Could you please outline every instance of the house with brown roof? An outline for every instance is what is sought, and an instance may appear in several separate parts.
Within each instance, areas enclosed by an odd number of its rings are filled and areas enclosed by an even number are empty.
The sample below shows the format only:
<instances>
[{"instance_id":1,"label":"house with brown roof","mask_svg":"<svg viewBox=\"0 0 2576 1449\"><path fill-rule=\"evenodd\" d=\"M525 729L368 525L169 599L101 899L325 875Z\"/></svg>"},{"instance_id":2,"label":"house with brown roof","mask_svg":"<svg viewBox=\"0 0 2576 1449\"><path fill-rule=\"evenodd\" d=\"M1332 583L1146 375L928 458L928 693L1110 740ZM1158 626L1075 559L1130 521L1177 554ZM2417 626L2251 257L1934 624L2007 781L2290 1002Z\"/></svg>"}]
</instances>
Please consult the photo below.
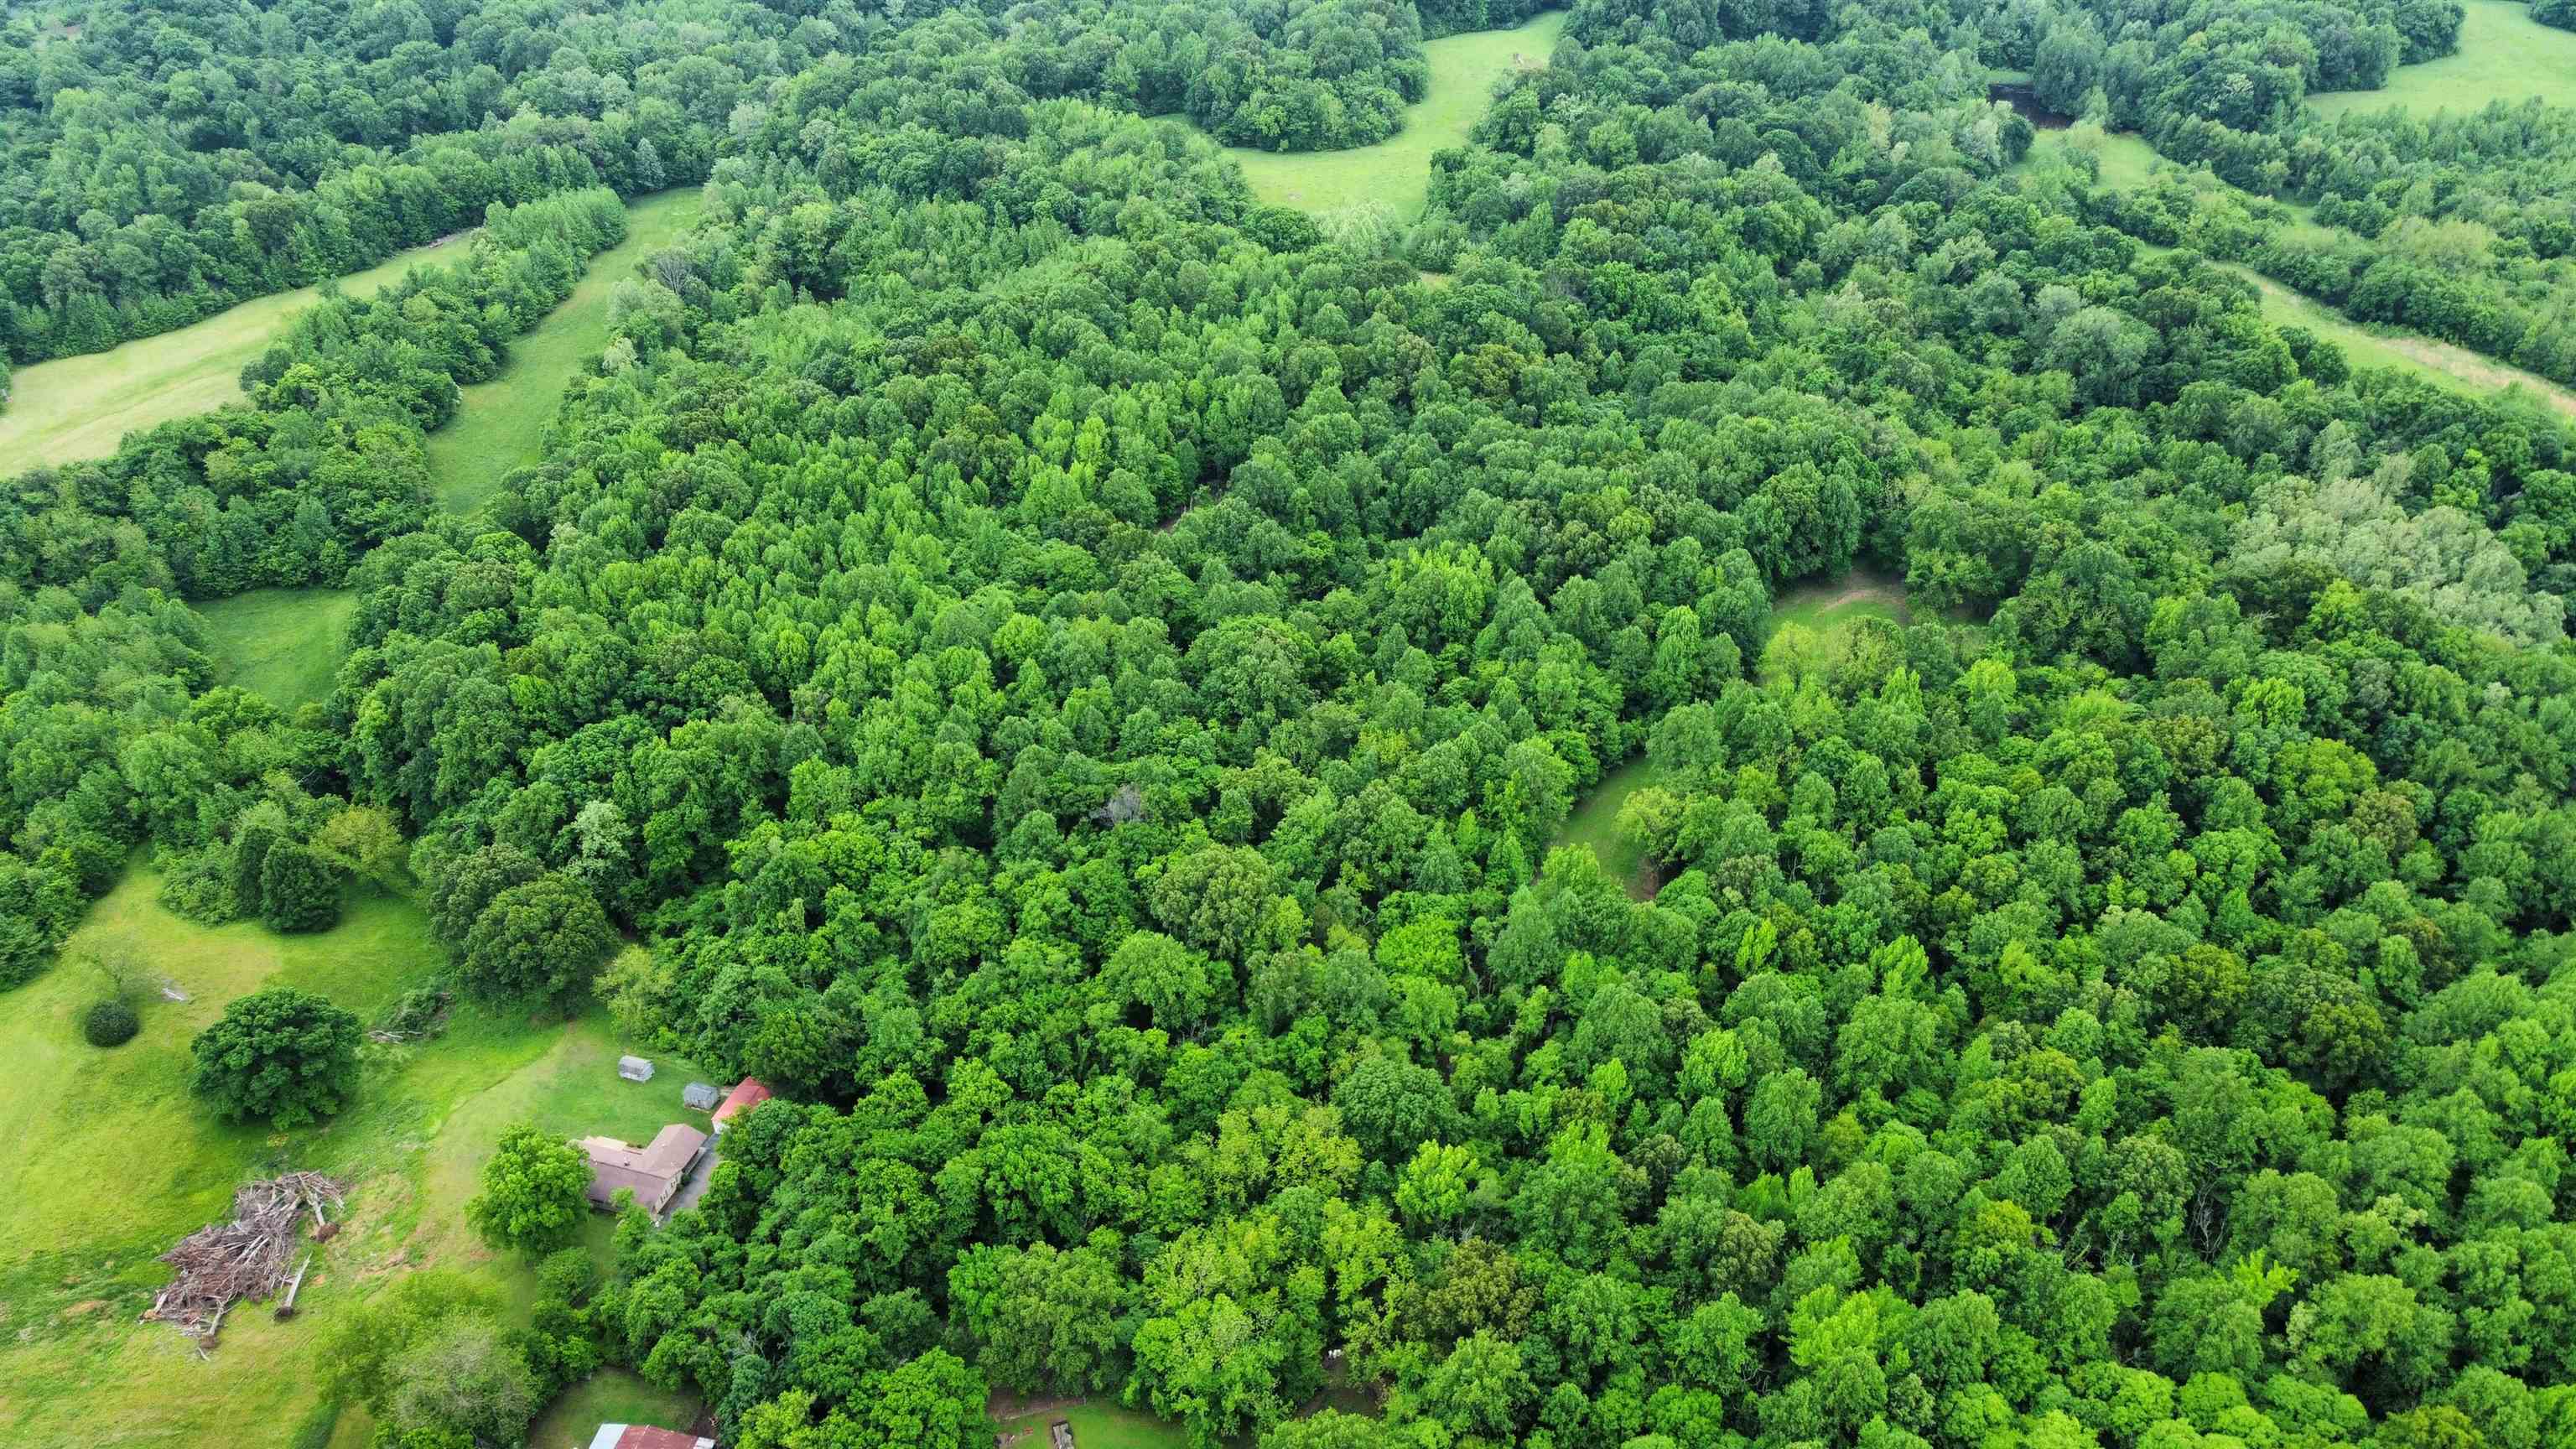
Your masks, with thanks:
<instances>
[{"instance_id":1,"label":"house with brown roof","mask_svg":"<svg viewBox=\"0 0 2576 1449\"><path fill-rule=\"evenodd\" d=\"M707 1148L709 1137L691 1126L675 1123L663 1127L650 1144L640 1148L609 1137L582 1138L580 1145L590 1159L593 1177L587 1194L595 1206L613 1210L615 1194L621 1189L632 1190L637 1202L658 1218Z\"/></svg>"},{"instance_id":2,"label":"house with brown roof","mask_svg":"<svg viewBox=\"0 0 2576 1449\"><path fill-rule=\"evenodd\" d=\"M598 1427L588 1449L715 1449L715 1440L687 1433L651 1426L608 1423Z\"/></svg>"},{"instance_id":3,"label":"house with brown roof","mask_svg":"<svg viewBox=\"0 0 2576 1449\"><path fill-rule=\"evenodd\" d=\"M715 1108L712 1118L715 1131L720 1134L725 1130L732 1118L755 1107L772 1096L770 1089L756 1079L747 1077L736 1085L720 1106Z\"/></svg>"}]
</instances>

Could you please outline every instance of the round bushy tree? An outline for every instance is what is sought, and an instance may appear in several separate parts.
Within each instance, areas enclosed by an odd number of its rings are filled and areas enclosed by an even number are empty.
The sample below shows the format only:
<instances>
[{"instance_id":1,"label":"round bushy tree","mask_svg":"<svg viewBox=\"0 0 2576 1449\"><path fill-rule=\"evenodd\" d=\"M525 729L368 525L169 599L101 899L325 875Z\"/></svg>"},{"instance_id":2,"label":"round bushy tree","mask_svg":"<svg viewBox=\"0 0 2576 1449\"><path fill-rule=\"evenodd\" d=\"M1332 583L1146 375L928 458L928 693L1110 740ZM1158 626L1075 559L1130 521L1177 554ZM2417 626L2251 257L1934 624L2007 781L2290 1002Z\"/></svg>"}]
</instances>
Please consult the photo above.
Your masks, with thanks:
<instances>
[{"instance_id":1,"label":"round bushy tree","mask_svg":"<svg viewBox=\"0 0 2576 1449\"><path fill-rule=\"evenodd\" d=\"M471 930L489 904L505 890L534 881L545 873L542 864L514 846L497 844L477 850L432 875L429 894L429 909L433 933L453 948L462 949Z\"/></svg>"},{"instance_id":2,"label":"round bushy tree","mask_svg":"<svg viewBox=\"0 0 2576 1449\"><path fill-rule=\"evenodd\" d=\"M291 988L271 988L232 1001L221 1017L193 1040L194 1088L233 1121L264 1117L280 1128L302 1125L339 1110L355 1082L361 1030L359 1019L316 995Z\"/></svg>"},{"instance_id":3,"label":"round bushy tree","mask_svg":"<svg viewBox=\"0 0 2576 1449\"><path fill-rule=\"evenodd\" d=\"M260 869L260 913L262 921L275 931L290 932L321 930L336 924L340 909L340 890L336 870L321 854L301 844L280 841L267 850Z\"/></svg>"},{"instance_id":4,"label":"round bushy tree","mask_svg":"<svg viewBox=\"0 0 2576 1449\"><path fill-rule=\"evenodd\" d=\"M537 1385L524 1357L498 1322L482 1317L459 1317L405 1350L390 1363L390 1382L384 1420L400 1433L456 1436L475 1444L520 1444L540 1404ZM432 1437L427 1442L453 1442Z\"/></svg>"},{"instance_id":5,"label":"round bushy tree","mask_svg":"<svg viewBox=\"0 0 2576 1449\"><path fill-rule=\"evenodd\" d=\"M486 1243L496 1248L539 1253L571 1243L581 1222L592 1172L582 1152L560 1137L544 1132L530 1122L507 1129L482 1174L482 1191L467 1204L467 1219Z\"/></svg>"},{"instance_id":6,"label":"round bushy tree","mask_svg":"<svg viewBox=\"0 0 2576 1449\"><path fill-rule=\"evenodd\" d=\"M468 994L487 1001L524 1002L559 1000L586 989L596 969L616 946L617 936L595 899L581 886L558 873L504 889L486 906L468 933L458 979Z\"/></svg>"},{"instance_id":7,"label":"round bushy tree","mask_svg":"<svg viewBox=\"0 0 2576 1449\"><path fill-rule=\"evenodd\" d=\"M85 1012L83 1019L84 1036L94 1047L111 1048L129 1042L139 1031L139 1017L133 1008L123 1000L108 997L95 1003Z\"/></svg>"}]
</instances>

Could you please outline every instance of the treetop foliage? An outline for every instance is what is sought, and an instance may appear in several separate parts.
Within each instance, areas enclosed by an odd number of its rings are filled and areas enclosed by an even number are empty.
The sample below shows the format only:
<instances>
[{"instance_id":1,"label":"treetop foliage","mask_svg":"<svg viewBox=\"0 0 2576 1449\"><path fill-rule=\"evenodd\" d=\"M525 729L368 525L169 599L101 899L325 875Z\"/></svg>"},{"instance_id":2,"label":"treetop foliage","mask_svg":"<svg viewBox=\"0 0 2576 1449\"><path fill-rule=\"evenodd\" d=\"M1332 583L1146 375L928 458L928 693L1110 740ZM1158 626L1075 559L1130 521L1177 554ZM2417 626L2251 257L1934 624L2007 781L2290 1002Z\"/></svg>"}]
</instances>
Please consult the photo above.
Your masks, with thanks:
<instances>
[{"instance_id":1,"label":"treetop foliage","mask_svg":"<svg viewBox=\"0 0 2576 1449\"><path fill-rule=\"evenodd\" d=\"M576 990L626 932L600 989L649 1047L766 1081L781 1097L731 1128L703 1202L662 1228L629 1213L604 1285L557 1284L518 1353L540 1386L609 1360L704 1396L731 1443L786 1448L975 1443L986 1390L1114 1395L1206 1444L1901 1449L2543 1449L2576 1433L2576 1193L2563 1148L2576 1074L2576 656L2566 638L2568 424L2552 413L2354 367L2193 247L2149 247L2081 164L2024 163L2032 126L1986 97L1989 71L2047 42L2056 10L1581 6L1553 56L1501 84L1470 145L1439 154L1420 227L1372 231L1265 207L1174 109L1117 9L940 10L800 67L730 114L699 231L622 279L609 349L569 384L544 458L471 522L411 513L348 544L353 649L329 701L288 722L207 681L192 618L156 588L185 550L131 515L112 466L32 482L7 667L32 748L5 890L66 919L141 839L221 886L261 847L352 839L351 809L399 823L464 983L503 997ZM2378 56L2446 45L2456 9L2210 5L2082 12L2198 119L2279 137L2230 76L2287 97ZM417 370L369 334L301 331L262 378L262 409L303 409L296 370L330 358L406 447L473 350L419 342L473 269L421 287ZM417 1365L371 1364L367 1392L429 1424L500 1423L525 1397L483 1328L422 1310ZM1861 570L1904 581L1904 618L1810 630L1779 606ZM1650 869L1623 879L1564 831L1589 789L1642 760L1620 831ZM50 542L87 527L139 573L88 594ZM166 668L39 679L47 651L165 650ZM1299 1415L1338 1379L1378 1412ZM131 737L96 698L160 702ZM1243 24L1272 38L1308 12L1251 8ZM2281 35L2346 25L2335 60ZM492 257L557 255L494 224Z\"/></svg>"}]
</instances>

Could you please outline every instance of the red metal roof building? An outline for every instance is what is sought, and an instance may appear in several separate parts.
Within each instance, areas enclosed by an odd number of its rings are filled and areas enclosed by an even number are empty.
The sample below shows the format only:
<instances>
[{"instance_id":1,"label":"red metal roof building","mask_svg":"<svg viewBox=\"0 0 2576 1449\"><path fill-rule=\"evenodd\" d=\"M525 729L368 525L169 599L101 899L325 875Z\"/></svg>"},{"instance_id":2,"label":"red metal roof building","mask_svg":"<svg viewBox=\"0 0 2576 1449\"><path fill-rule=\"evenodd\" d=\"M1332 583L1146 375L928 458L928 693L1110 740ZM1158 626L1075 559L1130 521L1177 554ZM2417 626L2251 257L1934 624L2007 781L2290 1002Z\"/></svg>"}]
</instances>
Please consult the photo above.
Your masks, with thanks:
<instances>
[{"instance_id":1,"label":"red metal roof building","mask_svg":"<svg viewBox=\"0 0 2576 1449\"><path fill-rule=\"evenodd\" d=\"M736 1085L728 1096L713 1112L712 1119L716 1131L721 1133L733 1117L754 1107L773 1096L770 1090L756 1079L747 1077Z\"/></svg>"},{"instance_id":2,"label":"red metal roof building","mask_svg":"<svg viewBox=\"0 0 2576 1449\"><path fill-rule=\"evenodd\" d=\"M684 1432L644 1425L602 1424L596 1432L588 1449L715 1449L715 1441Z\"/></svg>"}]
</instances>

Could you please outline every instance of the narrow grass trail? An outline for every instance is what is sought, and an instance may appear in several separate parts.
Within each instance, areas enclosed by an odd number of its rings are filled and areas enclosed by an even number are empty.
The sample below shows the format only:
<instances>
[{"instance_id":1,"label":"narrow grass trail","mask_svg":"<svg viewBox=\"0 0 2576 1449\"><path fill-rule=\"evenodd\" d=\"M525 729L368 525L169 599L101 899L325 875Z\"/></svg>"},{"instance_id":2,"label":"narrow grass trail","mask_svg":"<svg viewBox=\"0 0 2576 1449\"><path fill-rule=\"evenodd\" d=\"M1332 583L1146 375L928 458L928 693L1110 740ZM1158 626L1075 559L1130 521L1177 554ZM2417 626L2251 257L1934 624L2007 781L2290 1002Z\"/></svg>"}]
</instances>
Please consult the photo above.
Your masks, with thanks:
<instances>
[{"instance_id":1,"label":"narrow grass trail","mask_svg":"<svg viewBox=\"0 0 2576 1449\"><path fill-rule=\"evenodd\" d=\"M2457 390L2481 394L2517 387L2559 414L2576 418L2576 390L2470 349L2396 328L2360 323L2341 310L2276 281L2241 262L2212 257L2213 264L2246 280L2259 291L2263 315L2277 326L2298 326L2341 347L2355 366L2398 369ZM2047 147L2088 148L2098 160L2100 184L2117 191L2146 185L2160 159L2146 141L2132 133L2097 134L2079 139L2063 133L2042 139L2022 164L2028 165ZM2300 224L2310 230L2329 230L2310 220ZM2309 209L2295 206L2290 209L2305 218ZM2519 10L2520 0L2500 0ZM2171 250L2149 244L2150 251Z\"/></svg>"},{"instance_id":2,"label":"narrow grass trail","mask_svg":"<svg viewBox=\"0 0 2576 1449\"><path fill-rule=\"evenodd\" d=\"M536 460L568 379L608 342L610 305L617 283L633 275L637 262L683 235L701 215L701 197L692 187L642 197L629 206L629 234L618 245L595 256L571 294L527 334L513 342L503 370L490 380L461 389L458 409L448 423L428 435L427 450L441 510L468 514L492 497L512 469ZM346 589L260 590L198 606L226 678L288 712L327 695L345 652L346 629L356 601Z\"/></svg>"},{"instance_id":3,"label":"narrow grass trail","mask_svg":"<svg viewBox=\"0 0 2576 1449\"><path fill-rule=\"evenodd\" d=\"M1619 836L1618 815L1630 797L1652 780L1651 763L1641 755L1611 768L1578 802L1553 842L1554 846L1588 846L1606 873L1619 880L1633 899L1652 899L1655 887L1654 874L1639 849Z\"/></svg>"},{"instance_id":4,"label":"narrow grass trail","mask_svg":"<svg viewBox=\"0 0 2576 1449\"><path fill-rule=\"evenodd\" d=\"M2457 53L2433 61L2398 67L2379 90L2321 93L2308 99L2326 117L2398 107L2425 114L2444 109L2472 112L2495 100L2539 99L2551 104L2576 105L2576 34L2534 21L2524 0L2467 0ZM2471 349L2395 328L2364 324L2239 262L2212 259L2259 289L2265 316L2277 325L2296 325L2341 346L2354 365L2399 369L2458 390L2481 394L2518 387L2561 415L2576 417L2576 391ZM2117 190L2144 186L2160 158L2144 139L2130 132L2080 138L2059 132L2038 142L2033 157L2049 146L2084 147L2096 155L2101 184ZM2309 231L2331 230L2306 221ZM2291 207L2304 219L2308 208Z\"/></svg>"},{"instance_id":5,"label":"narrow grass trail","mask_svg":"<svg viewBox=\"0 0 2576 1449\"><path fill-rule=\"evenodd\" d=\"M238 376L282 327L321 298L323 287L313 286L248 301L182 329L128 342L103 352L53 360L17 369L6 411L0 413L0 471L12 472L110 456L127 433L205 412L242 399ZM406 251L373 268L336 280L337 288L353 297L369 297L413 268L456 256L459 243L449 242Z\"/></svg>"},{"instance_id":6,"label":"narrow grass trail","mask_svg":"<svg viewBox=\"0 0 2576 1449\"><path fill-rule=\"evenodd\" d=\"M701 196L691 187L640 198L628 208L629 233L617 246L596 256L576 289L530 333L513 343L506 364L495 378L463 388L456 416L428 437L428 454L442 510L468 514L496 493L510 470L536 461L568 378L610 341L609 305L617 284L633 275L636 263L685 234L702 214Z\"/></svg>"},{"instance_id":7,"label":"narrow grass trail","mask_svg":"<svg viewBox=\"0 0 2576 1449\"><path fill-rule=\"evenodd\" d=\"M1461 144L1489 106L1493 83L1511 72L1544 64L1567 23L1567 10L1544 12L1515 29L1458 34L1425 43L1430 75L1425 100L1406 109L1404 128L1383 143L1338 151L1283 153L1231 146L1225 149L1241 165L1257 199L1323 215L1361 206L1384 206L1400 224L1418 218L1427 199L1431 155Z\"/></svg>"}]
</instances>

